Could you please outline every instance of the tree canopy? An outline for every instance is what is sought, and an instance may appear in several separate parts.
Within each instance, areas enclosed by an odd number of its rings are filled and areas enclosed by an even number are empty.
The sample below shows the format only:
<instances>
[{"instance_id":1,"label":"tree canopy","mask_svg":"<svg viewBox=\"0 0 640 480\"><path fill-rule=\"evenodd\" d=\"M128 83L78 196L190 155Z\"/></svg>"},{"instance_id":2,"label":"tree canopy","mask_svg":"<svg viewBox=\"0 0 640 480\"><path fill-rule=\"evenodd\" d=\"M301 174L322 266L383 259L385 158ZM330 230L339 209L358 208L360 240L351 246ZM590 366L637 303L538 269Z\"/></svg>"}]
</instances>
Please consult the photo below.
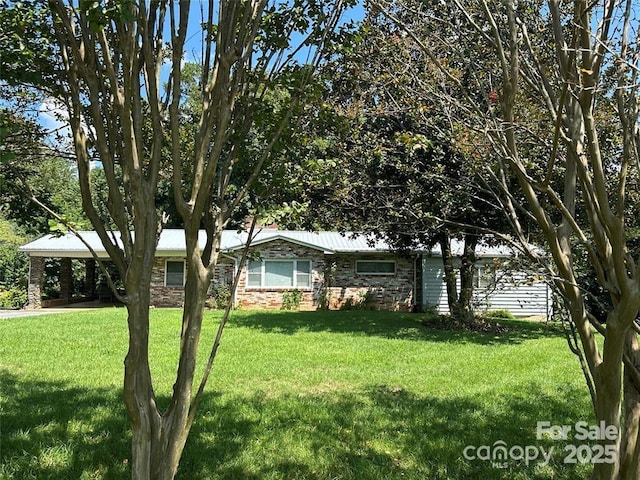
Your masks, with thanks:
<instances>
[{"instance_id":1,"label":"tree canopy","mask_svg":"<svg viewBox=\"0 0 640 480\"><path fill-rule=\"evenodd\" d=\"M628 216L636 207L640 136L638 126L638 55L637 7L634 2L506 2L490 4L484 0L429 4L407 0L370 2L401 28L432 68L419 74L437 77L435 81L428 82L430 97L439 103L442 112L455 111L453 130L464 131L469 148L496 162L488 162L483 174L496 185L496 200L509 215L515 238L530 255L546 266L556 287L565 300L569 317L571 347L579 358L592 394L596 418L621 433L606 445L617 452L613 462L595 465L593 479L635 479L640 475L638 424L640 408L640 359L637 339L640 302L640 279L637 266L640 260L630 241L636 216ZM605 327L589 309L579 267L581 255L587 257L599 284L610 300ZM522 226L524 221L535 221L549 254L543 257L527 246L527 236ZM518 190L514 190L509 178L517 178ZM597 341L597 332L605 337L603 346Z\"/></svg>"}]
</instances>

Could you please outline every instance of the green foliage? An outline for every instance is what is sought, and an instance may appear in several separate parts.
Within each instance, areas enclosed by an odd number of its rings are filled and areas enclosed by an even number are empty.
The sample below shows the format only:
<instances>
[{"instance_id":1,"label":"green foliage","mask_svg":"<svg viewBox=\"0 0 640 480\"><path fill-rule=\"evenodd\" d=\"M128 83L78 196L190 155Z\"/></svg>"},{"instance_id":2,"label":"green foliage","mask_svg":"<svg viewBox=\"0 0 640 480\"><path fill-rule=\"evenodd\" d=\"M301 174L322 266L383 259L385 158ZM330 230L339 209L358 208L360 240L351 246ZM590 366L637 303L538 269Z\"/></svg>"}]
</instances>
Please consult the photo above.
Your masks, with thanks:
<instances>
[{"instance_id":1,"label":"green foliage","mask_svg":"<svg viewBox=\"0 0 640 480\"><path fill-rule=\"evenodd\" d=\"M7 290L2 290L0 287L0 308L4 308L15 309L22 308L27 302L28 297L26 289L19 287L15 287Z\"/></svg>"},{"instance_id":2,"label":"green foliage","mask_svg":"<svg viewBox=\"0 0 640 480\"><path fill-rule=\"evenodd\" d=\"M28 276L29 266L28 258L25 254L18 251L19 247L27 242L27 237L21 233L18 227L13 223L6 220L0 216L0 290L17 288L22 290L26 290Z\"/></svg>"},{"instance_id":3,"label":"green foliage","mask_svg":"<svg viewBox=\"0 0 640 480\"><path fill-rule=\"evenodd\" d=\"M282 299L282 310L298 310L300 306L303 296L303 292L298 289L294 289L283 292Z\"/></svg>"},{"instance_id":4,"label":"green foliage","mask_svg":"<svg viewBox=\"0 0 640 480\"><path fill-rule=\"evenodd\" d=\"M298 186L297 200L306 207L306 215L298 224L308 228L366 231L388 239L399 248L413 247L412 243L433 243L446 225L452 236L466 234L466 225L504 230L509 229L502 214L494 208L491 197L479 186L478 169L487 168L465 149L465 142L451 131L451 112L443 112L426 89L424 75L431 67L412 42L398 34L398 28L373 9L353 37L349 48L341 50L324 70L326 89L304 134L297 156L306 162L290 175Z\"/></svg>"},{"instance_id":5,"label":"green foliage","mask_svg":"<svg viewBox=\"0 0 640 480\"><path fill-rule=\"evenodd\" d=\"M507 320L511 320L515 319L515 316L508 310L492 310L483 314L483 317L494 320L497 319Z\"/></svg>"},{"instance_id":6,"label":"green foliage","mask_svg":"<svg viewBox=\"0 0 640 480\"><path fill-rule=\"evenodd\" d=\"M133 8L134 4L133 0L121 0L113 2L108 0L80 0L79 5L80 9L87 17L92 27L97 31L102 29L110 22L114 20L125 22L132 22L136 18L133 12Z\"/></svg>"},{"instance_id":7,"label":"green foliage","mask_svg":"<svg viewBox=\"0 0 640 480\"><path fill-rule=\"evenodd\" d=\"M3 110L0 114L0 165L11 162L16 159L16 153L7 148L7 142L18 129L18 125L12 121L6 113Z\"/></svg>"},{"instance_id":8,"label":"green foliage","mask_svg":"<svg viewBox=\"0 0 640 480\"><path fill-rule=\"evenodd\" d=\"M50 219L48 222L49 227L49 231L53 236L57 237L61 237L65 235L68 231L66 224L57 220Z\"/></svg>"},{"instance_id":9,"label":"green foliage","mask_svg":"<svg viewBox=\"0 0 640 480\"><path fill-rule=\"evenodd\" d=\"M48 18L46 2L39 0L22 0L18 1L0 0L0 49L2 53L0 57L0 79L14 85L25 82L51 88L54 83L54 71L52 59L54 49L52 44L53 34Z\"/></svg>"},{"instance_id":10,"label":"green foliage","mask_svg":"<svg viewBox=\"0 0 640 480\"><path fill-rule=\"evenodd\" d=\"M15 224L6 220L0 216L0 308L21 308L27 303L27 289L29 266L28 257L17 249L22 245L27 242L27 237L23 235Z\"/></svg>"},{"instance_id":11,"label":"green foliage","mask_svg":"<svg viewBox=\"0 0 640 480\"><path fill-rule=\"evenodd\" d=\"M88 228L90 224L83 212L76 170L71 161L56 155L44 142L44 131L41 127L24 116L3 108L0 112L0 133L3 137L0 143L0 190L2 194L0 201L0 208L6 218L14 222L29 235L41 235L49 232L49 222L52 218L40 206L30 201L32 195L49 208L63 217L80 229Z\"/></svg>"},{"instance_id":12,"label":"green foliage","mask_svg":"<svg viewBox=\"0 0 640 480\"><path fill-rule=\"evenodd\" d=\"M222 310L226 308L231 300L232 294L231 287L227 284L221 283L219 284L212 284L209 290L208 295L208 305L212 308L218 310Z\"/></svg>"}]
</instances>

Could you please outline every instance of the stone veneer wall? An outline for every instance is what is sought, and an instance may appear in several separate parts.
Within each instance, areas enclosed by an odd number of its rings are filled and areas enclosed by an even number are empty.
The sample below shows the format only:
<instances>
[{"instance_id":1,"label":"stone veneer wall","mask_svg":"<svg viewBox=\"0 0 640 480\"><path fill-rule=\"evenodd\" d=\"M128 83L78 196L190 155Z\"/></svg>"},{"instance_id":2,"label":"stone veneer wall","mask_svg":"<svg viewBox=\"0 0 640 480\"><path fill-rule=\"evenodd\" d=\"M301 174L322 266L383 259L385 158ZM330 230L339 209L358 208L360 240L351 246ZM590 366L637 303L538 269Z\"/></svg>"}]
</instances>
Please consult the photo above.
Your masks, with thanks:
<instances>
[{"instance_id":1,"label":"stone veneer wall","mask_svg":"<svg viewBox=\"0 0 640 480\"><path fill-rule=\"evenodd\" d=\"M42 295L44 282L45 268L45 258L43 257L29 256L30 263L28 291L28 302L27 307L33 309L38 309L42 307Z\"/></svg>"},{"instance_id":2,"label":"stone veneer wall","mask_svg":"<svg viewBox=\"0 0 640 480\"><path fill-rule=\"evenodd\" d=\"M59 282L60 286L60 291L59 298L62 300L68 300L72 297L73 293L73 281L72 277L73 275L72 258L61 258L60 261Z\"/></svg>"},{"instance_id":3,"label":"stone veneer wall","mask_svg":"<svg viewBox=\"0 0 640 480\"><path fill-rule=\"evenodd\" d=\"M167 260L174 261L183 261L185 258L173 257L156 257L154 261L151 282L151 305L158 307L182 307L184 303L184 287L169 287L165 286L165 269Z\"/></svg>"},{"instance_id":4,"label":"stone veneer wall","mask_svg":"<svg viewBox=\"0 0 640 480\"><path fill-rule=\"evenodd\" d=\"M355 304L361 302L365 295L369 297L370 307L383 310L395 310L410 311L413 306L414 260L389 254L339 254L332 257L330 272L327 276L326 292L329 309L339 309L350 303ZM362 275L356 274L356 260L396 260L396 273L392 275Z\"/></svg>"},{"instance_id":5,"label":"stone veneer wall","mask_svg":"<svg viewBox=\"0 0 640 480\"><path fill-rule=\"evenodd\" d=\"M157 257L154 261L151 284L151 305L158 307L182 307L184 303L184 288L180 287L169 287L165 286L165 275L166 261L183 261L185 258L173 257ZM234 277L234 262L231 258L221 256L215 269L213 283L231 285Z\"/></svg>"},{"instance_id":6,"label":"stone veneer wall","mask_svg":"<svg viewBox=\"0 0 640 480\"><path fill-rule=\"evenodd\" d=\"M324 280L325 256L321 251L285 241L277 240L252 248L251 255L259 255L261 259L299 259L310 260L312 273L311 289L303 290L303 296L300 307L301 310L310 310L319 308L323 292ZM246 268L244 268L241 275L236 295L237 305L246 308L281 308L283 303L283 294L286 289L278 288L246 288Z\"/></svg>"},{"instance_id":7,"label":"stone veneer wall","mask_svg":"<svg viewBox=\"0 0 640 480\"><path fill-rule=\"evenodd\" d=\"M378 309L411 311L413 304L414 263L411 259L388 254L345 254L325 256L323 252L314 249L284 241L273 241L252 249L251 255L256 255L263 259L303 259L311 261L312 275L312 288L304 290L300 309L307 310L318 309L326 301L331 309L343 308L349 302L358 303L365 294L370 296L371 306ZM236 304L242 308L281 308L283 303L283 293L287 290L280 288L246 288L246 267L241 274L236 297ZM160 307L181 307L184 301L184 289L179 287L164 287L166 260L183 260L179 258L169 258L161 257L155 259L151 288L152 305ZM396 260L396 275L356 275L355 270L355 260L390 260ZM228 284L233 280L234 266L233 260L227 257L221 257L214 276L214 283L223 283ZM330 265L331 269L325 284L325 269Z\"/></svg>"}]
</instances>

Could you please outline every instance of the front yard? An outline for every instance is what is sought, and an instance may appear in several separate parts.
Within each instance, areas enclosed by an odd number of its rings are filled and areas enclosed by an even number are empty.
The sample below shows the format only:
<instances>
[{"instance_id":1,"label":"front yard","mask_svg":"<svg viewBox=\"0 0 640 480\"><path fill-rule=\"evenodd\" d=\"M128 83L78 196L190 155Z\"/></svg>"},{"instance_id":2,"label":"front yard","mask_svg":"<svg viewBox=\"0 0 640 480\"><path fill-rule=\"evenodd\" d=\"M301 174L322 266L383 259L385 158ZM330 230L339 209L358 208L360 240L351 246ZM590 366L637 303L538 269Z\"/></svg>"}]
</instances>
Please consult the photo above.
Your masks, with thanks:
<instances>
[{"instance_id":1,"label":"front yard","mask_svg":"<svg viewBox=\"0 0 640 480\"><path fill-rule=\"evenodd\" d=\"M560 327L509 320L507 334L454 333L427 329L419 323L420 315L382 312L274 312L236 311L226 331L216 365L178 473L179 479L577 479L586 477L589 465L564 464L566 442L535 438L537 422L547 421L554 425L574 425L577 421L593 422L587 391L577 361L569 351ZM128 424L121 399L122 370L127 338L125 310L116 308L0 321L0 384L1 388L0 479L128 479L129 437ZM152 369L157 378L156 393L165 404L172 387L179 336L180 311L159 309L152 312ZM549 464L512 455L499 465L477 458L467 459L462 452L479 452L478 447L495 445L497 441L511 447L554 449ZM205 358L220 314L211 312L207 317L201 354Z\"/></svg>"}]
</instances>

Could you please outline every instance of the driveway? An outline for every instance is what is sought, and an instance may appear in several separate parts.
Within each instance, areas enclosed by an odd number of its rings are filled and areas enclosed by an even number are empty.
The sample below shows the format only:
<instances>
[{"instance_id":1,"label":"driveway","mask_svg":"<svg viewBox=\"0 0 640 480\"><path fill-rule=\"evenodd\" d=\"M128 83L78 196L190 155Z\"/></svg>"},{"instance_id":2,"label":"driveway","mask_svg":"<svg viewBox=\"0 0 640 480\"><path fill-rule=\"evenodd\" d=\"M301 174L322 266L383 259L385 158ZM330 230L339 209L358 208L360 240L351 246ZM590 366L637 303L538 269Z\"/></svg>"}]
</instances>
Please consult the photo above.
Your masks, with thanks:
<instances>
[{"instance_id":1,"label":"driveway","mask_svg":"<svg viewBox=\"0 0 640 480\"><path fill-rule=\"evenodd\" d=\"M6 310L0 309L0 319L7 319L25 317L44 315L56 313L63 313L62 310L64 309L49 309L27 310ZM68 310L65 311L68 312Z\"/></svg>"},{"instance_id":2,"label":"driveway","mask_svg":"<svg viewBox=\"0 0 640 480\"><path fill-rule=\"evenodd\" d=\"M113 305L102 303L102 304L98 301L91 302L87 302L72 304L63 307L51 308L46 308L30 310L4 310L0 309L0 319L6 319L26 317L54 314L58 314L71 313L75 311L83 311L107 307Z\"/></svg>"}]
</instances>

